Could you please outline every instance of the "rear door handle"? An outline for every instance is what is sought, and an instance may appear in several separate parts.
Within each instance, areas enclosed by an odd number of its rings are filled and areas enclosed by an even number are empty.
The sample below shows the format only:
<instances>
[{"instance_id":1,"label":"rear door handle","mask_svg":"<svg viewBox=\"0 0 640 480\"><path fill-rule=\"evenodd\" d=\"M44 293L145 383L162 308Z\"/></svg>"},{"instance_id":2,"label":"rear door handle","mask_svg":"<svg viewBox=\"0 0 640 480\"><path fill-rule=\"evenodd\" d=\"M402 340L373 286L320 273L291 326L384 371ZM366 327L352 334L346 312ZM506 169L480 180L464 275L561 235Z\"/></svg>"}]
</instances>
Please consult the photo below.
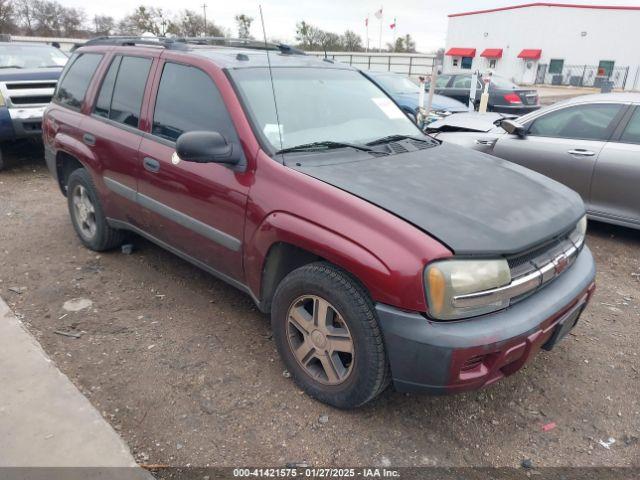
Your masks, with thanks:
<instances>
[{"instance_id":1,"label":"rear door handle","mask_svg":"<svg viewBox=\"0 0 640 480\"><path fill-rule=\"evenodd\" d=\"M571 155L588 157L596 155L595 154L595 152L583 149L573 149L566 152Z\"/></svg>"},{"instance_id":2,"label":"rear door handle","mask_svg":"<svg viewBox=\"0 0 640 480\"><path fill-rule=\"evenodd\" d=\"M83 136L83 142L87 145L91 146L95 146L96 140L95 136L89 133L85 133Z\"/></svg>"},{"instance_id":3,"label":"rear door handle","mask_svg":"<svg viewBox=\"0 0 640 480\"><path fill-rule=\"evenodd\" d=\"M157 160L150 157L144 157L143 162L144 168L148 171L153 173L157 173L160 169L160 162Z\"/></svg>"}]
</instances>

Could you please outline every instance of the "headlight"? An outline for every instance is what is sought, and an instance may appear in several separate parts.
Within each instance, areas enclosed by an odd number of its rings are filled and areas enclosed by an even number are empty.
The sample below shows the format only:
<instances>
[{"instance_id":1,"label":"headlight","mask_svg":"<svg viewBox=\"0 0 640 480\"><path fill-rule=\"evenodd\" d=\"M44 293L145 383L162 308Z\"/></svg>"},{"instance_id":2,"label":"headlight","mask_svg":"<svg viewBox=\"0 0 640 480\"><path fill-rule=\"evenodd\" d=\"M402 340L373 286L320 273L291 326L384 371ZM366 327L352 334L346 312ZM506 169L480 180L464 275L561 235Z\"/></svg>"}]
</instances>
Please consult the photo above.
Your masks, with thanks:
<instances>
[{"instance_id":1,"label":"headlight","mask_svg":"<svg viewBox=\"0 0 640 480\"><path fill-rule=\"evenodd\" d=\"M586 215L580 219L575 228L572 232L569 237L570 239L578 249L583 245L586 234L587 228L587 219Z\"/></svg>"},{"instance_id":2,"label":"headlight","mask_svg":"<svg viewBox=\"0 0 640 480\"><path fill-rule=\"evenodd\" d=\"M480 303L470 307L455 307L454 302L454 297L461 295L479 292L508 285L511 281L510 267L504 258L494 260L447 260L435 262L427 266L425 270L425 283L427 300L430 314L434 319L449 320L475 316L506 308L509 304L509 299L488 299L486 304Z\"/></svg>"}]
</instances>

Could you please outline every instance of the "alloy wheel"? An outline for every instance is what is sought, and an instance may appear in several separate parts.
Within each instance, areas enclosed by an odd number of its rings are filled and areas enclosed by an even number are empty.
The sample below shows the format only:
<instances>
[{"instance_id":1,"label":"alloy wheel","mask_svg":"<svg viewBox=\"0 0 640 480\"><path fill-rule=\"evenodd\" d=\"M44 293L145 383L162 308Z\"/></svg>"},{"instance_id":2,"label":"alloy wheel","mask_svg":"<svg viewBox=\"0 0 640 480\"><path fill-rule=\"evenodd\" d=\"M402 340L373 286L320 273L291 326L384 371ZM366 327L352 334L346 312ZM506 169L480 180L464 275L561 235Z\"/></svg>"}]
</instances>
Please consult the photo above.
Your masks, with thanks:
<instances>
[{"instance_id":1,"label":"alloy wheel","mask_svg":"<svg viewBox=\"0 0 640 480\"><path fill-rule=\"evenodd\" d=\"M287 336L290 348L298 363L308 375L318 382L327 385L339 385L346 381L352 371L355 358L354 351L354 344L348 327L342 316L335 307L326 300L318 296L312 295L305 295L295 300L289 308L287 318Z\"/></svg>"},{"instance_id":2,"label":"alloy wheel","mask_svg":"<svg viewBox=\"0 0 640 480\"><path fill-rule=\"evenodd\" d=\"M72 193L72 202L75 220L82 236L87 240L91 240L96 235L97 225L95 213L95 208L89 196L86 188L82 185L76 185Z\"/></svg>"}]
</instances>

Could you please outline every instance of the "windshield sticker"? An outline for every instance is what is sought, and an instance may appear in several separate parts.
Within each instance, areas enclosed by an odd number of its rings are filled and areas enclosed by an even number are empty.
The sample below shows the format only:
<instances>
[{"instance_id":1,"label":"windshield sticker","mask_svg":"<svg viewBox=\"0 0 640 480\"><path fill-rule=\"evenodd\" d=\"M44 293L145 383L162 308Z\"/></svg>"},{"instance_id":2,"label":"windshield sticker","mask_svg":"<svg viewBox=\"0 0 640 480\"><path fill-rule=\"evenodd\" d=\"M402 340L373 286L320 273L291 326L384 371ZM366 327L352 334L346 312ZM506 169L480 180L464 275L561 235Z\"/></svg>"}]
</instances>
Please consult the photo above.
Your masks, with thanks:
<instances>
[{"instance_id":1,"label":"windshield sticker","mask_svg":"<svg viewBox=\"0 0 640 480\"><path fill-rule=\"evenodd\" d=\"M275 146L280 145L280 139L283 135L283 125L273 124L268 123L264 127L263 132L267 139L271 144Z\"/></svg>"},{"instance_id":2,"label":"windshield sticker","mask_svg":"<svg viewBox=\"0 0 640 480\"><path fill-rule=\"evenodd\" d=\"M371 99L382 111L389 119L399 119L404 117L402 112L389 98L383 97L379 97Z\"/></svg>"}]
</instances>

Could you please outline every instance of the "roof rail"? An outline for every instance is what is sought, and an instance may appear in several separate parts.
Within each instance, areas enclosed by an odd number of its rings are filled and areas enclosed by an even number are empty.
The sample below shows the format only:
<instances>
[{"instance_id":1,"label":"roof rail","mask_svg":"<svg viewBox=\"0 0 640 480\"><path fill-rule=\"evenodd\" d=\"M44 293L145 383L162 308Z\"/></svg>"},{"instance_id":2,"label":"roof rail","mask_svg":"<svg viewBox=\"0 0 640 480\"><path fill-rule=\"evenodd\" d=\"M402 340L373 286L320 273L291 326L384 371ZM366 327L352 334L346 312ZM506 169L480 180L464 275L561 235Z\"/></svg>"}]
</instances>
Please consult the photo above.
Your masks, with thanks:
<instances>
[{"instance_id":1,"label":"roof rail","mask_svg":"<svg viewBox=\"0 0 640 480\"><path fill-rule=\"evenodd\" d=\"M296 48L283 44L267 43L250 39L233 38L225 37L166 37L144 36L102 36L93 38L80 45L74 46L74 49L80 46L105 45L112 45L133 46L137 45L154 46L170 49L181 50L185 50L188 45L204 45L219 46L265 50L275 50L279 51L283 54L300 55L305 55L305 52Z\"/></svg>"}]
</instances>

